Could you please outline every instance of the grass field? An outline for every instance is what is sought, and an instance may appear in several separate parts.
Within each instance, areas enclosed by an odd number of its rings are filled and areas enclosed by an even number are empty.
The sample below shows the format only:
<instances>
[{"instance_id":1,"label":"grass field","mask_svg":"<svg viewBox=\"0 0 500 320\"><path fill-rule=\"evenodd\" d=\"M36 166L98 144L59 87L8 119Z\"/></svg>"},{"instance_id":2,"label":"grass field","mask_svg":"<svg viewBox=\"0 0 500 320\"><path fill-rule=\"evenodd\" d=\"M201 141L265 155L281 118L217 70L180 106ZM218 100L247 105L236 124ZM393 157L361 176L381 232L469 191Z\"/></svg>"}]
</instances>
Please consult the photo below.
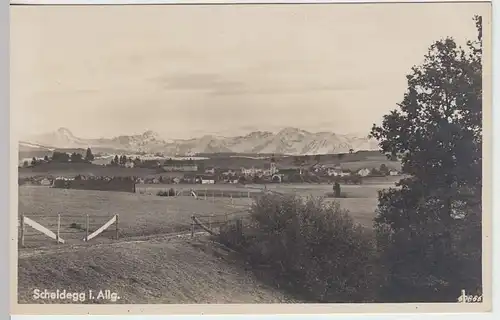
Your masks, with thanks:
<instances>
[{"instance_id":1,"label":"grass field","mask_svg":"<svg viewBox=\"0 0 500 320\"><path fill-rule=\"evenodd\" d=\"M33 289L42 288L50 290L63 289L75 292L104 289L109 289L121 296L117 302L102 300L86 301L82 303L286 303L294 302L290 296L257 280L250 269L232 253L207 239L205 235L196 233L194 238L190 238L191 218L192 214L205 215L238 212L245 215L253 199L220 197L221 192L258 193L264 185L217 185L197 186L201 191L214 192L217 197L197 200L189 196L171 197L158 197L155 191L172 188L189 190L193 186L171 185L144 185L143 189L152 194L60 189L38 186L19 186L19 214L23 214L54 231L57 225L56 214L61 213L61 237L66 240L66 244L56 245L55 241L26 226L25 248L18 250L18 303L40 303L32 299ZM371 228L377 201L377 191L394 185L396 178L372 180L362 185L344 185L342 191L346 197L337 199L341 207L348 209L355 221ZM323 196L332 190L332 186L325 184L272 184L265 187L276 192L302 195ZM114 240L114 226L88 243L82 241L85 235L83 229L69 228L73 222L85 226L85 217L88 213L92 232L117 213L119 214L119 240ZM45 303L71 303L70 299L62 301L46 301Z\"/></svg>"},{"instance_id":2,"label":"grass field","mask_svg":"<svg viewBox=\"0 0 500 320\"><path fill-rule=\"evenodd\" d=\"M85 301L87 303L126 303L130 304L181 303L288 303L293 301L276 289L264 285L255 279L251 272L227 251L213 243L194 238L187 240L170 240L160 239L156 241L123 243L89 246L76 250L66 250L62 249L28 255L20 255L18 269L18 303L41 303L32 299L33 289L64 290L75 292L85 292L89 290L110 289L121 297L115 302L103 300ZM83 303L65 301L45 301L45 303Z\"/></svg>"},{"instance_id":3,"label":"grass field","mask_svg":"<svg viewBox=\"0 0 500 320\"><path fill-rule=\"evenodd\" d=\"M57 228L58 220L57 215L60 214L60 237L69 243L81 243L86 234L85 228L88 214L89 233L95 231L115 215L119 214L118 233L119 238L146 236L184 231L188 232L191 228L191 215L216 216L209 219L213 224L226 220L222 215L237 212L240 216L245 214L253 201L252 197L263 189L264 185L229 185L220 184L203 186L181 185L138 185L136 194L117 192L60 189L38 186L19 186L19 212L55 232ZM367 227L371 227L377 204L377 190L393 186L396 178L375 180L362 185L342 185L343 198L326 200L339 202L340 206L350 211L351 216L358 222ZM332 191L332 186L327 184L270 184L265 186L268 190L305 196L324 196ZM45 245L55 245L55 241L26 226L25 239L25 247L37 247ZM177 191L183 190L186 196L172 197L159 197L156 192L173 188ZM91 242L116 238L116 227L113 225ZM199 200L187 195L192 188L198 193Z\"/></svg>"},{"instance_id":4,"label":"grass field","mask_svg":"<svg viewBox=\"0 0 500 320\"><path fill-rule=\"evenodd\" d=\"M20 186L19 191L19 214L23 214L53 231L57 230L57 215L61 213L61 237L67 241L80 242L85 236L84 230L86 215L89 215L90 232L94 231L106 222L115 214L119 214L119 234L121 238L128 237L159 234L190 230L191 218L193 214L209 215L211 214L218 215L241 210L242 206L234 205L227 201L212 201L196 200L192 197L165 197L117 192L61 189L37 186ZM49 238L26 226L25 243L26 247L47 244ZM114 238L114 226L97 237ZM81 229L70 228L72 223L79 225Z\"/></svg>"}]
</instances>

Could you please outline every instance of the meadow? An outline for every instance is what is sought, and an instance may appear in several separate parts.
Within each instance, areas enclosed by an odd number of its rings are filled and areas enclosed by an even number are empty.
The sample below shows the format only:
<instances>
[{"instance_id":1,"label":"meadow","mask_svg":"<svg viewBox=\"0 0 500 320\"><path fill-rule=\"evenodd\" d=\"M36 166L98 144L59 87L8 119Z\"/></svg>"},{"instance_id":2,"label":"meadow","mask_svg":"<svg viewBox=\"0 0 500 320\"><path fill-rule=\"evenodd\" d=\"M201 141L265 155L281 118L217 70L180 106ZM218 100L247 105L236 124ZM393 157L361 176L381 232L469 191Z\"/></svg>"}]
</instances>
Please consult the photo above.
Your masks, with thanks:
<instances>
[{"instance_id":1,"label":"meadow","mask_svg":"<svg viewBox=\"0 0 500 320\"><path fill-rule=\"evenodd\" d=\"M190 232L192 215L203 216L207 222L207 216L214 216L209 219L214 225L237 216L246 216L255 196L265 188L270 191L307 196L323 197L332 192L332 184L292 184L240 185L214 184L216 185L137 185L137 193L61 189L39 186L19 186L19 215L23 214L53 231L57 231L58 217L60 213L60 236L68 243L81 243L86 234L86 218L89 223L89 233L96 230L118 213L118 233L114 224L92 241L100 241L104 239L125 238L156 235L177 232ZM342 185L342 198L326 198L326 201L337 201L342 208L349 210L351 216L359 223L367 227L371 227L377 204L377 192L381 189L394 186L395 176L371 181L361 185ZM55 240L51 240L30 227L25 227L25 247L35 247L55 244ZM182 196L162 197L157 195L158 191L163 191L172 188ZM198 196L198 200L190 195L190 190L194 190Z\"/></svg>"},{"instance_id":2,"label":"meadow","mask_svg":"<svg viewBox=\"0 0 500 320\"><path fill-rule=\"evenodd\" d=\"M19 215L23 214L55 232L57 228L57 214L61 215L60 229L62 238L69 243L80 243L85 236L86 215L90 216L89 221L90 232L96 230L115 215L119 214L119 237L123 238L139 236L146 236L184 231L189 231L191 224L191 216L195 214L208 215L219 215L242 210L237 205L233 206L227 201L212 201L196 200L192 197L161 197L154 195L147 195L118 192L61 189L39 186L20 186L19 191ZM55 241L26 226L25 241L25 247L55 244ZM111 226L108 230L99 235L95 240L99 238L113 238L115 234L115 227Z\"/></svg>"},{"instance_id":3,"label":"meadow","mask_svg":"<svg viewBox=\"0 0 500 320\"><path fill-rule=\"evenodd\" d=\"M245 185L231 184L187 185L173 185L163 184L151 185L145 184L136 186L137 192L154 195L159 191L167 191L171 188L177 191L182 191L183 195L188 195L191 189L195 191L199 197L204 198L204 194L207 194L207 200L211 200L214 194L217 201L224 201L231 204L231 200L226 198L234 197L232 201L235 205L242 204L248 205L252 203L252 199L246 199L248 192L251 197L265 189L279 193L296 194L305 197L309 196L318 197L325 197L327 201L337 201L344 208L350 211L352 216L365 224L369 220L370 227L378 201L377 196L380 189L395 188L395 183L401 179L401 176L389 176L387 177L381 177L365 178L362 185L341 185L342 198L329 198L327 195L332 193L334 187L330 184L320 184L308 183L298 184L294 183L272 184L249 184Z\"/></svg>"},{"instance_id":4,"label":"meadow","mask_svg":"<svg viewBox=\"0 0 500 320\"><path fill-rule=\"evenodd\" d=\"M25 246L18 251L18 303L33 303L31 296L34 288L56 289L61 288L75 292L104 287L112 288L121 298L115 303L288 303L297 301L281 290L263 283L235 253L207 239L205 233L196 232L195 237L191 239L191 215L205 215L199 219L206 224L208 215L217 215L209 220L216 226L221 214L235 213L234 216L246 217L254 195L261 193L262 185L138 185L137 193L61 189L39 186L19 186L19 212L54 231L57 227L57 213L61 214L61 236L67 244L57 245L55 241L26 225ZM343 198L335 199L328 198L327 201L338 201L341 207L348 209L354 220L371 229L377 201L377 191L394 185L395 178L372 180L362 185L342 185ZM305 196L322 196L332 191L332 186L327 184L272 184L264 186L269 190ZM90 232L97 229L115 214L119 214L119 241L114 240L115 230L114 225L88 243L82 241L85 236L85 218L88 213ZM187 193L193 188L200 194L198 200L191 196L165 197L155 195L157 191L171 188ZM220 197L233 192L252 197ZM87 301L81 303L114 303L105 300ZM215 194L205 200L203 192ZM70 226L79 225L79 230ZM68 300L58 303L72 303Z\"/></svg>"}]
</instances>

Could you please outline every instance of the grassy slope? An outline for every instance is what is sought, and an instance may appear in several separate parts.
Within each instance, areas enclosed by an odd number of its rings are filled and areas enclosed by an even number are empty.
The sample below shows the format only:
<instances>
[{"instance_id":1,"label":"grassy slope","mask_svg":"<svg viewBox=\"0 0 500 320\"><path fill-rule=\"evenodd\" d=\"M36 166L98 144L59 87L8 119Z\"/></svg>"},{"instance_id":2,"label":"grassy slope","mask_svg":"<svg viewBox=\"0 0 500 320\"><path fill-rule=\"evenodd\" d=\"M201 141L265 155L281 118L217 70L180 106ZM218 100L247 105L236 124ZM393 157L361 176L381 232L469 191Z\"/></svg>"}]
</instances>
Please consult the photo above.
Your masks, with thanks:
<instances>
[{"instance_id":1,"label":"grassy slope","mask_svg":"<svg viewBox=\"0 0 500 320\"><path fill-rule=\"evenodd\" d=\"M62 289L77 291L108 289L115 291L121 298L118 303L149 303L269 303L290 302L281 292L263 285L254 279L250 272L245 270L243 266L226 251L208 242L194 239L188 240L155 241L135 243L124 243L99 246L89 246L77 251L69 250L62 252L55 251L50 253L19 258L18 289L20 303L37 303L31 299L33 289L39 288L51 290Z\"/></svg>"}]
</instances>

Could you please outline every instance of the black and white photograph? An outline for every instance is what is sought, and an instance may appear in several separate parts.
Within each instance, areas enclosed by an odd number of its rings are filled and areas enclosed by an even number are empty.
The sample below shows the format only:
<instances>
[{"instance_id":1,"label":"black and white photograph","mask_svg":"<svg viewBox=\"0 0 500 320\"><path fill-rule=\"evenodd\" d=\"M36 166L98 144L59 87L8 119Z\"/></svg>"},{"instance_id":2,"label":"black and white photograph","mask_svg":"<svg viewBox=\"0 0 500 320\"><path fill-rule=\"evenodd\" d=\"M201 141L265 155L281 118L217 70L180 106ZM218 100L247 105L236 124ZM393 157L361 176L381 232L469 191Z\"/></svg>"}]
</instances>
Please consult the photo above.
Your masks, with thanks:
<instances>
[{"instance_id":1,"label":"black and white photograph","mask_svg":"<svg viewBox=\"0 0 500 320\"><path fill-rule=\"evenodd\" d=\"M54 310L74 305L139 305L146 314L148 305L243 305L251 312L265 305L278 308L332 305L331 313L348 304L363 304L363 310L386 305L406 306L443 304L450 311L491 311L491 4L486 2L382 3L135 5L10 5L10 102L13 149L17 156L15 189L17 210L11 218L17 220L12 245L16 253L16 305L19 310L49 304Z\"/></svg>"}]
</instances>

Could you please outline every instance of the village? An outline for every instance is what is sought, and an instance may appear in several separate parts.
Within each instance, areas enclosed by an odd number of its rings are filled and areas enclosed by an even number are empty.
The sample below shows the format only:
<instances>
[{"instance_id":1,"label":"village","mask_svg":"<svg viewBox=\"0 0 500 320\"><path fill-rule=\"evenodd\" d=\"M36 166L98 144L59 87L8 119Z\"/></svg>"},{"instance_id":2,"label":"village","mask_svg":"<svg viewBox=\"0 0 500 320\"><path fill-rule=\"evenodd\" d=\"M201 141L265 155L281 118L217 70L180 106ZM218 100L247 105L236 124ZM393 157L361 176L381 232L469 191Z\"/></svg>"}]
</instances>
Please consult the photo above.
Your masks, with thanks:
<instances>
[{"instance_id":1,"label":"village","mask_svg":"<svg viewBox=\"0 0 500 320\"><path fill-rule=\"evenodd\" d=\"M39 159L33 158L29 166L33 167L55 162L69 165L77 163L87 163L92 166L108 168L122 168L121 177L126 177L138 184L249 184L272 183L330 183L341 182L347 184L361 184L364 178L373 177L396 176L401 174L398 170L390 169L383 163L378 167L366 167L355 170L343 168L341 163L329 164L320 164L318 160L310 164L296 156L294 160L295 165L280 165L273 156L264 160L260 165L236 168L234 164L222 166L206 166L205 160L194 160L189 158L184 160L164 159L145 159L128 157L123 155L112 157L109 163L96 164L89 148L85 157L69 154L62 156L58 151L51 157L46 157ZM76 174L72 176L61 176L44 173L27 177L19 178L19 184L25 184L49 186L53 185L56 180L111 180L117 177L110 175L98 175L90 173ZM154 173L144 176L138 176L135 171L138 167L150 169Z\"/></svg>"}]
</instances>

